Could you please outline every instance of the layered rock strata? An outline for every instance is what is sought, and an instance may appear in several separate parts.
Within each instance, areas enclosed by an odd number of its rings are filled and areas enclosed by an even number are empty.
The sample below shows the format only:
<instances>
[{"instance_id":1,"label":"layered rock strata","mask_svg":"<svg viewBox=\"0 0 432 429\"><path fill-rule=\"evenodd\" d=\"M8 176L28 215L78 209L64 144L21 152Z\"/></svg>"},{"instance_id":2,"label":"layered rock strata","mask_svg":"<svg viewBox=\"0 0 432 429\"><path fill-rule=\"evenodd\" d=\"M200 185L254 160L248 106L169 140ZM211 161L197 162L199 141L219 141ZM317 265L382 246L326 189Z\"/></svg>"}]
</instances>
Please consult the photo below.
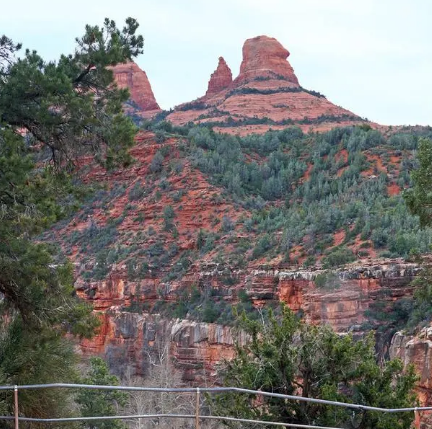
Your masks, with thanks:
<instances>
[{"instance_id":1,"label":"layered rock strata","mask_svg":"<svg viewBox=\"0 0 432 429\"><path fill-rule=\"evenodd\" d=\"M363 266L354 266L337 272L337 281L323 289L316 286L315 281L322 271L287 271L269 270L241 271L230 273L238 281L236 286L227 287L223 280L225 271L216 266L205 267L184 277L181 284L167 284L160 281L161 273L137 282L124 282L125 274L121 268L106 281L94 282L90 284L78 281L76 287L81 295L89 297L100 314L102 325L100 333L91 341L84 341L81 345L84 354L104 354L119 373L128 365L133 365L135 372L144 372L149 353L161 340L169 342L169 349L179 368L185 381L198 383L212 378L217 363L232 356L236 336L230 327L196 322L187 320L179 321L168 320L156 314L151 315L141 309L134 315L131 305L133 299L137 300L150 310L161 299L171 303L175 300L177 290L195 284L202 290L208 288L214 290L228 302L236 304L239 290L245 290L256 307L281 301L286 303L293 311L302 311L307 321L315 323L321 322L330 324L339 332L362 331L362 322L367 322L364 312L374 303L384 301L390 303L397 299L412 295L412 290L409 284L419 269L415 264L406 264L399 261L381 261L380 264L367 264Z\"/></svg>"},{"instance_id":2,"label":"layered rock strata","mask_svg":"<svg viewBox=\"0 0 432 429\"><path fill-rule=\"evenodd\" d=\"M176 365L181 371L183 381L194 384L203 385L214 380L216 365L224 359L231 359L234 355L234 342L244 343L246 339L244 334L233 331L231 327L181 320L168 320L156 315L138 314L123 312L114 309L101 315L101 334L91 341L83 340L81 347L85 354L102 354L114 372L120 376L132 372L141 375L145 375L149 369L150 361L159 355L162 350L168 350Z\"/></svg>"}]
</instances>

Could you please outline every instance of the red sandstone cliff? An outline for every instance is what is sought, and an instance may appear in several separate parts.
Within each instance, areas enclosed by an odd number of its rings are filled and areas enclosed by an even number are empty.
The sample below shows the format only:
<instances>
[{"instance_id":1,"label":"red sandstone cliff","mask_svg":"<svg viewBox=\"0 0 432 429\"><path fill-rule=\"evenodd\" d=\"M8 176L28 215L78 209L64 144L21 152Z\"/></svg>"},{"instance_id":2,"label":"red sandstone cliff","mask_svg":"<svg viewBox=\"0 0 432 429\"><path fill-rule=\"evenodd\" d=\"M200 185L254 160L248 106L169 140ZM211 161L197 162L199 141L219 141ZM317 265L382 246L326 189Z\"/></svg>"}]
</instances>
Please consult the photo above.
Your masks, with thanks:
<instances>
[{"instance_id":1,"label":"red sandstone cliff","mask_svg":"<svg viewBox=\"0 0 432 429\"><path fill-rule=\"evenodd\" d=\"M113 368L121 371L122 367L133 365L138 373L143 371L148 354L154 350L155 341L165 335L168 329L171 354L183 374L183 379L200 384L214 373L216 363L222 358L231 356L235 336L229 327L188 321L167 320L154 310L156 303L170 304L177 300L182 292L193 286L212 292L230 305L237 303L239 290L244 290L255 306L282 301L295 311L302 311L307 321L328 323L339 331L362 331L361 323L365 321L365 311L375 303L385 300L389 303L412 294L410 282L419 268L399 260L365 260L339 271L340 287L330 289L318 288L314 282L319 270L301 270L297 267L289 268L277 262L265 262L270 268L260 269L261 263L251 262L245 269L232 271L228 265L208 262L214 260L215 253L197 257L181 278L166 279L178 262L177 256L164 268L153 267L137 279L132 279L128 272L127 260L119 259L103 280L92 280L84 274L93 268L94 260L84 260L79 247L72 241L69 255L76 260L78 278L76 287L80 295L88 298L102 318L101 333L91 342L85 341L81 345L84 353L99 353L105 355ZM92 210L92 219L99 228L103 228L109 218L122 221L117 225L116 248L143 250L156 243L160 236L167 245L175 243L178 252L195 248L197 231L203 228L215 231L221 228L213 221L227 214L234 220L248 213L240 206L234 206L232 201L220 197L221 190L213 184L185 158L181 158L179 146L185 142L171 136L161 143L157 143L153 132L143 131L137 137L137 145L130 151L137 161L125 170L108 173L100 168L92 166L85 179L94 182L103 180L112 185L121 185L118 192L111 193L108 205L98 204ZM365 155L378 170L385 174L392 165L395 173L399 172L400 156L392 155L386 160L366 151ZM177 173L158 178L149 170L156 153L162 149L166 154L164 164ZM88 214L80 213L58 235L64 241L70 232L88 230ZM176 237L163 229L163 212L167 204L175 208ZM223 249L228 252L234 241L245 238L245 232L236 231L231 234ZM144 190L140 198L130 198L131 191ZM334 157L348 158L348 153L343 150ZM340 244L340 233L334 236L335 244ZM226 283L227 269L232 283ZM158 189L170 189L158 195ZM246 239L255 240L253 234ZM369 257L374 257L372 248ZM308 172L303 179L308 180Z\"/></svg>"},{"instance_id":2,"label":"red sandstone cliff","mask_svg":"<svg viewBox=\"0 0 432 429\"><path fill-rule=\"evenodd\" d=\"M226 63L223 57L219 57L219 60L217 68L211 76L208 84L208 88L205 96L208 97L218 93L223 90L229 87L232 83L232 74L231 70Z\"/></svg>"},{"instance_id":3,"label":"red sandstone cliff","mask_svg":"<svg viewBox=\"0 0 432 429\"><path fill-rule=\"evenodd\" d=\"M141 70L138 65L133 62L130 62L125 64L119 64L113 68L114 78L117 84L121 88L128 88L130 92L130 98L135 104L145 111L158 111L160 108L155 98L149 81L145 71Z\"/></svg>"},{"instance_id":4,"label":"red sandstone cliff","mask_svg":"<svg viewBox=\"0 0 432 429\"><path fill-rule=\"evenodd\" d=\"M302 311L306 320L315 323L327 323L340 332L361 331L361 324L366 321L364 313L373 303L384 301L389 303L412 294L411 281L420 269L415 264L399 261L382 260L372 263L352 266L338 271L340 286L333 289L317 288L314 280L321 271L294 270L243 270L235 273L237 283L235 287L224 285L224 272L215 265L198 268L167 290L163 298L167 303L175 301L179 291L194 283L202 290L209 287L221 294L233 305L238 302L238 290L244 290L256 306L284 301L293 311ZM126 313L124 309L129 306L140 288L139 301L150 309L161 299L160 291L167 287L161 279L163 272L157 276L151 275L137 282L127 281L126 266L119 266L117 273L113 273L108 280L88 283L79 280L75 285L80 294L92 289L91 302L101 315L102 327L100 334L91 341L84 341L81 346L85 354L101 353L111 359L115 354L118 367L133 365L139 373L147 352L151 350L157 339L161 340L163 335L168 335L172 356L183 373L184 380L198 382L214 374L216 363L233 355L234 340L244 341L244 337L238 338L230 327L184 320L169 320L157 314L150 315L145 311L138 310L134 313Z\"/></svg>"}]
</instances>

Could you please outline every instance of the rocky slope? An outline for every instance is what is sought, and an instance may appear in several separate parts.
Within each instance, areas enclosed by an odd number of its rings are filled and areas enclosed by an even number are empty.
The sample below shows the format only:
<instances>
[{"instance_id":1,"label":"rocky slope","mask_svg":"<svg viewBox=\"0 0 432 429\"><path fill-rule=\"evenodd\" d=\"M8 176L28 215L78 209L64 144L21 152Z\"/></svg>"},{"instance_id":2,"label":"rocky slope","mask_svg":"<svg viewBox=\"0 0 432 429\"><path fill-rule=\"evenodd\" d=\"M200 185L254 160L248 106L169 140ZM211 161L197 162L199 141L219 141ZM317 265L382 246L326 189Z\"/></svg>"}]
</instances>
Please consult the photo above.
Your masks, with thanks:
<instances>
[{"instance_id":1,"label":"rocky slope","mask_svg":"<svg viewBox=\"0 0 432 429\"><path fill-rule=\"evenodd\" d=\"M292 67L287 60L289 53L276 39L264 36L247 39L243 47L243 58L238 76L231 83L231 72L224 60L220 59L219 66L211 78L206 95L190 103L180 105L166 118L173 123L180 125L191 121L197 123L212 123L215 130L243 135L255 132L266 132L269 128L282 129L289 125L298 125L304 130L327 130L337 126L364 123L363 119L349 111L331 103L322 95L316 92L307 90L301 87Z\"/></svg>"},{"instance_id":2,"label":"rocky slope","mask_svg":"<svg viewBox=\"0 0 432 429\"><path fill-rule=\"evenodd\" d=\"M115 371L121 375L131 366L136 373L145 373L151 356L158 353L161 343L166 343L185 381L197 384L212 383L217 362L232 355L234 340L244 341L232 328L234 320L232 309L235 305L256 316L261 308L276 307L281 300L312 323L329 323L340 332L352 331L359 335L385 317L392 318L395 303L412 295L410 281L418 273L418 267L401 259L378 258L380 252L408 248L415 245L417 225L409 216L399 194L405 183L403 176L412 159L417 136L401 134L386 140L377 131L356 127L313 136L294 130L243 139L217 135L201 129L165 129L156 127L156 131L142 130L132 151L135 161L128 169L109 173L94 165L91 159L82 159L82 174L84 181L96 187L96 193L73 218L59 224L44 238L61 244L64 252L76 264L76 289L80 295L91 302L102 321L101 332L91 341L82 341L83 354L100 354L106 357ZM248 178L247 165L256 164L253 177L272 171L289 160L299 160L285 171L278 170L292 181L294 189L265 199L265 186L257 189L260 200L245 186L243 195L234 193L241 174ZM323 270L325 258L350 254L357 260L338 269L338 261L329 269ZM239 179L224 181L221 167L234 157L240 161L235 167ZM198 159L208 160L219 168L216 176L199 166ZM426 231L419 237L428 244Z\"/></svg>"},{"instance_id":3,"label":"rocky slope","mask_svg":"<svg viewBox=\"0 0 432 429\"><path fill-rule=\"evenodd\" d=\"M82 163L83 180L96 186L96 195L73 218L58 225L44 238L60 243L65 254L73 260L77 268L76 289L81 296L92 302L102 321L101 332L91 341L82 341L83 354L103 354L120 375L131 365L137 373L145 373L149 358L166 342L185 381L200 384L213 381L216 363L233 355L233 342L246 340L233 330L232 306L237 305L254 315L262 308L275 307L282 301L313 323L330 323L338 332L354 331L360 333L375 323L373 312L392 316L393 304L412 295L410 280L418 273L418 267L401 259L379 258L379 252L406 254L419 243L417 223L408 216L399 194L409 183L408 173L419 134L400 134L387 139L366 125L361 118L331 103L321 94L303 89L287 59L289 53L277 40L262 36L246 41L239 75L233 81L231 71L222 57L210 79L206 96L180 106L166 118L174 124L208 122L217 130L233 134L261 133L294 125L304 130L323 131L333 127L352 126L347 129L320 135L305 135L293 128L281 134L273 133L243 140L231 136L219 137L203 129L182 130L161 124L140 133L132 153L136 161L129 169L108 174L86 158ZM146 75L134 63L115 67L114 72L118 86L130 88L133 105L143 110L142 116L153 116L159 109ZM391 352L407 361L416 361L423 376L420 387L427 403L430 387L428 340L417 341L414 353L407 354L409 339L396 337ZM343 258L348 254L357 261L350 265L331 258ZM425 232L421 245L428 246L428 236ZM238 161L230 170L226 167L233 159ZM334 268L323 270L326 260Z\"/></svg>"}]
</instances>

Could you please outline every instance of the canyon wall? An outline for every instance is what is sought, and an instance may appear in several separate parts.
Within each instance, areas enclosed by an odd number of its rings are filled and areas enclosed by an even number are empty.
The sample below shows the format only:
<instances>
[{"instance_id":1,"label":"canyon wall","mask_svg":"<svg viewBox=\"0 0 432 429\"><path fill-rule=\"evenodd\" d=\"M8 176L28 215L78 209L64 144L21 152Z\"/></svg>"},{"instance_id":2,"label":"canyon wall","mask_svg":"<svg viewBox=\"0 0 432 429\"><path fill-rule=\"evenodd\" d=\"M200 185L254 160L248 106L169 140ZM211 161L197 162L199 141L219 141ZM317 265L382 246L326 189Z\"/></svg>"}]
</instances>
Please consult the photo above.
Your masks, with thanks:
<instances>
[{"instance_id":1,"label":"canyon wall","mask_svg":"<svg viewBox=\"0 0 432 429\"><path fill-rule=\"evenodd\" d=\"M102 325L100 332L93 340L81 342L82 353L105 355L112 368L121 375L129 365L135 373L144 374L150 356L158 351L161 344L168 342L168 348L185 381L197 384L213 381L217 363L233 355L235 341L246 341L233 327L202 323L189 320L171 320L154 310L156 302L175 302L179 288L187 288L194 284L201 290L210 288L234 306L238 301L238 291L243 290L256 307L284 302L294 311L301 311L307 320L314 323L322 322L330 324L339 332L362 331L362 323L368 321L363 313L377 302L384 301L388 303L413 294L409 284L420 268L414 264L397 261L380 261L379 265L372 262L347 268L336 272L332 282L320 288L316 287L317 276L324 275L323 271L256 270L231 272L230 277L236 279L235 286L228 286L222 281L227 272L216 266L208 267L184 277L178 284L165 284L160 281L160 275L134 282L126 281L121 266L105 281L86 283L77 280L76 288L80 294L90 300L101 317Z\"/></svg>"}]
</instances>

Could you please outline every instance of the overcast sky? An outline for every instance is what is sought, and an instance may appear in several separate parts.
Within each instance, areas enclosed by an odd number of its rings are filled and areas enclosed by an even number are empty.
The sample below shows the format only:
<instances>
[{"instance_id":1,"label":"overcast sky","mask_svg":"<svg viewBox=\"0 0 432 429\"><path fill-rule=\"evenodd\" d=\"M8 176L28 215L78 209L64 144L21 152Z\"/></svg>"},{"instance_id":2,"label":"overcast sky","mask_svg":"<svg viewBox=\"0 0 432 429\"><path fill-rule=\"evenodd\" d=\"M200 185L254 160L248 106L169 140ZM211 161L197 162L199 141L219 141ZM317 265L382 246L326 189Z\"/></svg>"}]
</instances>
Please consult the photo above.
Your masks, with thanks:
<instances>
[{"instance_id":1,"label":"overcast sky","mask_svg":"<svg viewBox=\"0 0 432 429\"><path fill-rule=\"evenodd\" d=\"M291 53L289 59L302 86L325 94L329 100L373 121L383 124L415 124L432 125L432 0L170 0L16 0L7 7L2 6L0 16L0 33L24 43L25 47L38 50L45 58L54 59L61 53L73 52L74 38L82 34L85 24L101 24L105 16L113 19L120 25L128 15L136 18L141 25L140 29L145 38L145 53L136 61L147 73L157 100L162 108L168 109L180 103L193 100L205 93L210 75L216 67L219 56L224 56L235 77L238 73L241 60L241 51L244 40L262 34L277 38Z\"/></svg>"}]
</instances>

